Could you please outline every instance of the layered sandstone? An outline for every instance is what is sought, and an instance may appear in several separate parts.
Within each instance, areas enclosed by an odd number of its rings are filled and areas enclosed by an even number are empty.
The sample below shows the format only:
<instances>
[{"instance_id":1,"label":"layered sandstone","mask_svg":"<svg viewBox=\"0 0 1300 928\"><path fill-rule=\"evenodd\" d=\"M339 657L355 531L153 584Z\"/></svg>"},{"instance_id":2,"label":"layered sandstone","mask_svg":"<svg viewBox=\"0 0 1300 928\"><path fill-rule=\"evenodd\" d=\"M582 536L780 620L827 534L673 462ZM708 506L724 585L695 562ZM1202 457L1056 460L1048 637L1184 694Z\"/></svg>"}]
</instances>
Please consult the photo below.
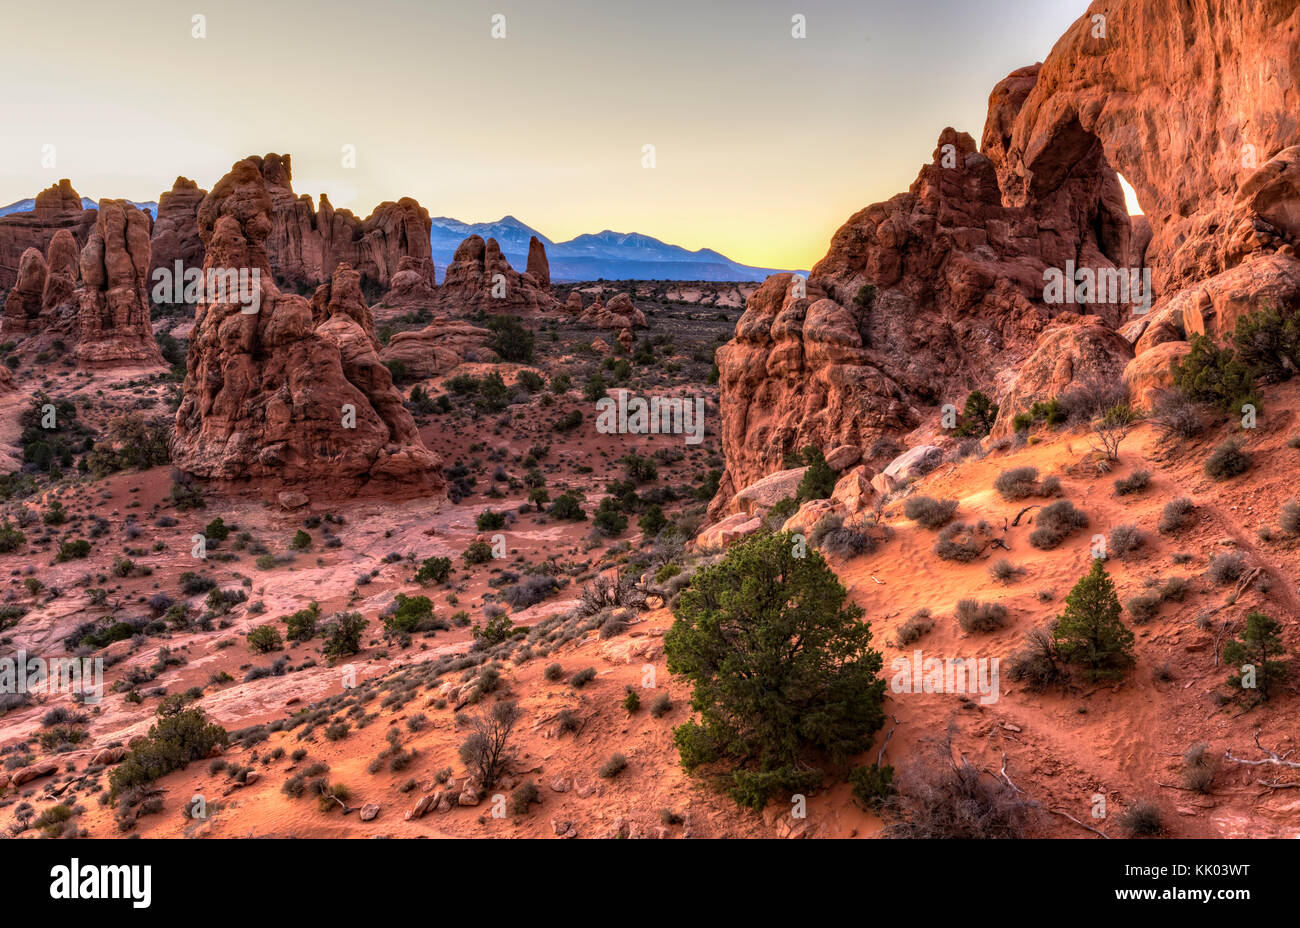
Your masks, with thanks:
<instances>
[{"instance_id":1,"label":"layered sandstone","mask_svg":"<svg viewBox=\"0 0 1300 928\"><path fill-rule=\"evenodd\" d=\"M0 217L0 293L13 288L17 282L22 256L30 247L44 255L56 233L64 229L72 235L78 249L84 245L96 220L96 210L82 208L80 195L74 190L68 180L64 179L37 194L33 211Z\"/></svg>"},{"instance_id":2,"label":"layered sandstone","mask_svg":"<svg viewBox=\"0 0 1300 928\"><path fill-rule=\"evenodd\" d=\"M1300 237L1300 212L1296 212L1296 145L1300 143L1300 87L1294 77L1300 62L1300 7L1294 3L1242 3L1235 0L1147 0L1121 5L1097 0L1054 46L1009 133L1005 188L1010 202L1028 203L1055 189L1076 159L1100 144L1109 163L1133 186L1153 232L1146 258L1154 271L1157 294L1167 294L1233 266L1250 254Z\"/></svg>"},{"instance_id":3,"label":"layered sandstone","mask_svg":"<svg viewBox=\"0 0 1300 928\"><path fill-rule=\"evenodd\" d=\"M148 292L148 272L150 264L151 215L123 200L100 200L96 225L80 255L81 288L78 292L77 338L76 355L79 364L90 367L125 365L161 365L163 361L152 333Z\"/></svg>"},{"instance_id":4,"label":"layered sandstone","mask_svg":"<svg viewBox=\"0 0 1300 928\"><path fill-rule=\"evenodd\" d=\"M206 251L205 268L249 268L260 272L257 312L238 302L201 302L191 336L183 398L177 413L173 460L180 469L202 477L224 480L253 479L265 490L291 485L316 495L344 494L364 487L411 493L442 492L438 457L425 448L380 356L368 308L361 297L361 273L341 266L311 300L279 289L273 278L266 244L276 227L272 196L257 158L241 162L208 193L198 210L199 232Z\"/></svg>"},{"instance_id":5,"label":"layered sandstone","mask_svg":"<svg viewBox=\"0 0 1300 928\"><path fill-rule=\"evenodd\" d=\"M1142 0L1119 8L1098 1L1066 33L1043 64L1019 69L993 88L980 152L967 135L948 130L909 191L858 212L835 234L827 256L814 267L802 311L786 280L768 284L752 297L733 341L719 352L726 472L714 514L731 493L776 468L787 453L806 441L825 448L935 421L941 403L960 405L970 388L992 393L1002 406L999 431L1025 406L1094 377L1128 384L1135 402L1145 405L1171 381L1170 368L1196 333L1224 338L1242 315L1268 305L1288 313L1300 310L1300 125L1294 118L1300 98L1292 73L1300 62L1300 8L1293 4L1242 4L1216 0ZM855 333L831 360L810 364L804 317L820 292ZM1079 306L1055 298L1047 283L1073 268L1138 285L1149 271L1152 285L1141 293L1089 293ZM1116 171L1134 185L1146 216L1130 222ZM831 410L847 404L864 410L857 423L844 421ZM874 385L844 375L866 370L878 376Z\"/></svg>"},{"instance_id":6,"label":"layered sandstone","mask_svg":"<svg viewBox=\"0 0 1300 928\"><path fill-rule=\"evenodd\" d=\"M488 345L493 336L490 330L461 321L438 318L423 329L395 334L380 354L384 362L400 362L410 376L423 379L447 374L460 364L467 362L495 362L501 359Z\"/></svg>"},{"instance_id":7,"label":"layered sandstone","mask_svg":"<svg viewBox=\"0 0 1300 928\"><path fill-rule=\"evenodd\" d=\"M270 218L272 227L264 245L277 281L286 288L307 292L329 280L338 264L347 263L360 274L363 289L381 291L389 287L404 257L413 259L421 276L430 284L434 283L429 214L412 198L380 204L371 215L362 220L347 209L335 209L323 194L317 210L308 195L296 195L292 188L291 156L273 154L245 159L260 173L271 202Z\"/></svg>"}]
</instances>

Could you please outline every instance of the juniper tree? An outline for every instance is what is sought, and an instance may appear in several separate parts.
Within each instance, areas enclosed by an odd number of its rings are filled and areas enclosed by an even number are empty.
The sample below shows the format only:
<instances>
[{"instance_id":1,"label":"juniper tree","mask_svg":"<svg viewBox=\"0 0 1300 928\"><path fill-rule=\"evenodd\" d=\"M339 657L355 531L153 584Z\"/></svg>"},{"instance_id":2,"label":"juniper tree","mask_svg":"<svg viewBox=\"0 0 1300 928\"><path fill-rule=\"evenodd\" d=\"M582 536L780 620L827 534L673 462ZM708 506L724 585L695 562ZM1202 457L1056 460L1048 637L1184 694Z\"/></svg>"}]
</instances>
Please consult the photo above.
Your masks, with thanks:
<instances>
[{"instance_id":1,"label":"juniper tree","mask_svg":"<svg viewBox=\"0 0 1300 928\"><path fill-rule=\"evenodd\" d=\"M802 456L807 468L796 491L796 501L800 503L812 500L829 498L834 488L836 480L836 473L827 463L821 451L813 446L808 446L803 449Z\"/></svg>"},{"instance_id":2,"label":"juniper tree","mask_svg":"<svg viewBox=\"0 0 1300 928\"><path fill-rule=\"evenodd\" d=\"M986 395L979 391L972 391L966 398L959 428L957 434L963 436L982 437L990 433L998 415L999 407Z\"/></svg>"},{"instance_id":3,"label":"juniper tree","mask_svg":"<svg viewBox=\"0 0 1300 928\"><path fill-rule=\"evenodd\" d=\"M880 653L870 648L871 631L859 606L847 601L847 593L818 551L797 545L791 533L756 537L731 547L723 561L699 571L683 594L664 642L669 672L685 676L694 685L691 706L696 717L677 728L673 734L683 766L691 772L703 765L719 764L729 772L730 794L741 804L760 809L773 795L818 787L826 764L841 764L869 747L883 720L884 681L877 676L883 663Z\"/></svg>"},{"instance_id":4,"label":"juniper tree","mask_svg":"<svg viewBox=\"0 0 1300 928\"><path fill-rule=\"evenodd\" d=\"M1121 621L1121 606L1114 587L1101 559L1096 558L1089 571L1068 594L1064 611L1059 617L1053 635L1056 650L1066 662L1083 666L1085 677L1091 681L1119 678L1134 661L1132 650L1135 635Z\"/></svg>"},{"instance_id":5,"label":"juniper tree","mask_svg":"<svg viewBox=\"0 0 1300 928\"><path fill-rule=\"evenodd\" d=\"M1238 665L1243 669L1228 679L1229 685L1243 692L1247 689L1254 689L1260 701L1268 700L1271 691L1281 680L1287 669L1287 662L1283 660L1269 659L1285 653L1281 637L1281 624L1260 611L1251 611L1246 618L1246 625L1240 636L1229 642L1224 649L1224 662Z\"/></svg>"}]
</instances>

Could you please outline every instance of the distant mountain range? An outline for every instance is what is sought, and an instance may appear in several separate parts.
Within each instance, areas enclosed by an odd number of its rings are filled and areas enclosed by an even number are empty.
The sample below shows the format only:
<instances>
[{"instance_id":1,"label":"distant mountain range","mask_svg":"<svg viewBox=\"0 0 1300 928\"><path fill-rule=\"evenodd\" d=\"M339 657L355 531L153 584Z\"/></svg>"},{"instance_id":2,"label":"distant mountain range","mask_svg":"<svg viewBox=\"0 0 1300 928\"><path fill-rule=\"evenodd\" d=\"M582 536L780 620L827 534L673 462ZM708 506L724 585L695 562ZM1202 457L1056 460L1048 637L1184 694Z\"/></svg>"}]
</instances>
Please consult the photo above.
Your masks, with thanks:
<instances>
[{"instance_id":1,"label":"distant mountain range","mask_svg":"<svg viewBox=\"0 0 1300 928\"><path fill-rule=\"evenodd\" d=\"M15 213L28 212L33 210L35 206L35 200L31 198L0 207L0 217ZM147 211L156 219L157 217L158 204L152 201L142 202L128 201L138 208ZM82 209L97 209L97 201L82 196L81 201Z\"/></svg>"},{"instance_id":2,"label":"distant mountain range","mask_svg":"<svg viewBox=\"0 0 1300 928\"><path fill-rule=\"evenodd\" d=\"M530 236L536 236L546 248L552 279L559 282L605 279L732 281L760 281L779 270L740 264L711 249L692 251L639 233L621 233L608 230L593 234L584 234L563 242L555 242L511 215L491 223L466 223L445 216L432 219L431 241L434 261L441 277L460 243L471 234L496 239L511 266L522 271L526 264Z\"/></svg>"},{"instance_id":3,"label":"distant mountain range","mask_svg":"<svg viewBox=\"0 0 1300 928\"><path fill-rule=\"evenodd\" d=\"M523 271L526 265L530 237L536 236L546 247L552 279L557 282L598 280L761 281L780 270L742 265L711 249L692 251L639 233L622 233L606 230L599 233L580 235L568 241L557 243L510 215L491 223L466 223L446 216L432 219L431 236L432 255L441 281L457 247L470 235L496 239L507 259L516 270ZM0 208L0 216L34 210L34 199L26 199ZM157 202L134 202L137 207L157 216ZM84 197L81 201L84 209L96 209L97 201Z\"/></svg>"}]
</instances>

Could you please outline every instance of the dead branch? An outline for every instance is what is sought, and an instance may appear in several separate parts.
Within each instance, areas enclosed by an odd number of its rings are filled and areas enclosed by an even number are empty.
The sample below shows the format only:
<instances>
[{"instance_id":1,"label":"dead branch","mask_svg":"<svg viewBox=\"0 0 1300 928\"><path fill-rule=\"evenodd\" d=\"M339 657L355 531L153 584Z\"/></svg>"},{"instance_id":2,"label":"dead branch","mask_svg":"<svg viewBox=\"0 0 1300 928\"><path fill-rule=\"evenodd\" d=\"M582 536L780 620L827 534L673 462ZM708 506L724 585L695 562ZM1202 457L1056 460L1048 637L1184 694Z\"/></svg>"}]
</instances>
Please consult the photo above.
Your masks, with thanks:
<instances>
[{"instance_id":1,"label":"dead branch","mask_svg":"<svg viewBox=\"0 0 1300 928\"><path fill-rule=\"evenodd\" d=\"M890 730L886 737L878 754L877 768L881 767L883 763L883 757L890 741L900 722L896 717L890 716L894 719L895 727Z\"/></svg>"},{"instance_id":2,"label":"dead branch","mask_svg":"<svg viewBox=\"0 0 1300 928\"><path fill-rule=\"evenodd\" d=\"M1262 746L1259 740L1260 729L1254 733L1254 741L1256 746L1260 751L1268 756L1264 759L1254 760L1239 758L1233 755L1231 749L1225 750L1225 758L1236 763L1253 766L1273 765L1296 769L1300 769L1300 762L1286 760L1293 751L1289 750L1284 754L1280 755Z\"/></svg>"},{"instance_id":3,"label":"dead branch","mask_svg":"<svg viewBox=\"0 0 1300 928\"><path fill-rule=\"evenodd\" d=\"M1041 508L1041 504L1037 504L1035 505L1027 506L1020 511L1012 522L1012 526L1018 526L1022 517L1028 512L1037 508Z\"/></svg>"},{"instance_id":4,"label":"dead branch","mask_svg":"<svg viewBox=\"0 0 1300 928\"><path fill-rule=\"evenodd\" d=\"M1067 813L1060 810L1052 809L1048 809L1049 812L1059 815L1105 839L1109 839L1108 835L1098 829L1088 825L1080 821Z\"/></svg>"}]
</instances>

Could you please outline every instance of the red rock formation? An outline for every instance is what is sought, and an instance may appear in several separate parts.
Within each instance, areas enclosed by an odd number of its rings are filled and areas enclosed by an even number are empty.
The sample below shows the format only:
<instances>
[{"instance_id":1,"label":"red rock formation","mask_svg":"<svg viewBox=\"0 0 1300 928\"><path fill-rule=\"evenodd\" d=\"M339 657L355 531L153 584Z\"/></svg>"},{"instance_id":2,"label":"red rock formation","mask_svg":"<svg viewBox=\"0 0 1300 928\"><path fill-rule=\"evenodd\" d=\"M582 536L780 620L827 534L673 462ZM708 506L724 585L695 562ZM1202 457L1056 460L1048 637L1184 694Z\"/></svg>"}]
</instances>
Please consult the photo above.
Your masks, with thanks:
<instances>
[{"instance_id":1,"label":"red rock formation","mask_svg":"<svg viewBox=\"0 0 1300 928\"><path fill-rule=\"evenodd\" d=\"M1010 385L1000 399L998 416L992 432L996 436L1008 435L1014 431L1013 421L1015 416L1029 411L1034 404L1062 396L1073 387L1083 387L1090 384L1115 384L1121 380L1126 364L1134 357L1132 348L1122 335L1096 317L1089 316L1079 322L1051 329L1040 339L1033 353L1024 361L1016 365Z\"/></svg>"},{"instance_id":2,"label":"red rock formation","mask_svg":"<svg viewBox=\"0 0 1300 928\"><path fill-rule=\"evenodd\" d=\"M163 361L152 333L147 285L150 256L151 216L123 200L100 200L96 228L79 257L82 287L78 292L79 302L76 355L80 365L92 367L115 365L162 365Z\"/></svg>"},{"instance_id":3,"label":"red rock formation","mask_svg":"<svg viewBox=\"0 0 1300 928\"><path fill-rule=\"evenodd\" d=\"M74 302L73 297L80 279L79 252L75 239L68 229L59 229L51 239L47 256L48 274L41 301L42 311L60 317L64 315L64 307L70 307Z\"/></svg>"},{"instance_id":4,"label":"red rock formation","mask_svg":"<svg viewBox=\"0 0 1300 928\"><path fill-rule=\"evenodd\" d=\"M1300 6L1293 2L1243 3L1238 0L1144 0L1120 5L1097 0L1056 44L1026 98L1007 141L1006 188L1009 202L1025 204L1055 190L1076 159L1100 144L1109 163L1133 185L1154 233L1148 251L1158 294L1165 294L1233 266L1253 252L1300 239L1300 212L1283 204L1296 202L1296 145L1300 143L1300 87L1294 78L1300 63ZM1094 17L1104 16L1104 38Z\"/></svg>"},{"instance_id":5,"label":"red rock formation","mask_svg":"<svg viewBox=\"0 0 1300 928\"><path fill-rule=\"evenodd\" d=\"M434 286L426 278L420 262L410 257L403 257L399 262L397 271L392 277L389 290L375 307L376 311L388 311L393 314L427 311L437 303L437 294Z\"/></svg>"},{"instance_id":6,"label":"red rock formation","mask_svg":"<svg viewBox=\"0 0 1300 928\"><path fill-rule=\"evenodd\" d=\"M264 492L291 485L314 495L336 496L367 488L393 493L440 493L443 486L437 456L425 448L379 354L357 270L342 266L311 300L280 291L273 279L265 242L275 228L271 195L257 158L241 162L213 188L198 209L199 231L206 250L205 268L246 268L259 271L260 304L257 313L236 302L201 302L190 343L183 400L177 412L173 459L181 470L219 480L253 479Z\"/></svg>"},{"instance_id":7,"label":"red rock formation","mask_svg":"<svg viewBox=\"0 0 1300 928\"><path fill-rule=\"evenodd\" d=\"M559 306L548 287L542 286L532 274L520 274L511 268L494 238L485 242L479 235L472 235L462 242L449 265L442 285L437 290L438 308L460 313L487 312L521 314L552 311ZM541 260L534 262L530 245L530 268L544 264L544 249L541 250Z\"/></svg>"},{"instance_id":8,"label":"red rock formation","mask_svg":"<svg viewBox=\"0 0 1300 928\"><path fill-rule=\"evenodd\" d=\"M78 249L84 245L96 220L96 210L82 210L80 196L66 179L37 194L33 211L0 217L0 292L6 291L16 285L21 257L29 247L45 254L54 235L61 229L68 230L73 236Z\"/></svg>"},{"instance_id":9,"label":"red rock formation","mask_svg":"<svg viewBox=\"0 0 1300 928\"><path fill-rule=\"evenodd\" d=\"M465 322L438 318L430 325L417 331L395 333L381 353L384 362L396 361L402 364L409 375L420 379L444 375L465 361L478 362L494 362L500 360L496 353L487 347L492 337L491 331Z\"/></svg>"},{"instance_id":10,"label":"red rock formation","mask_svg":"<svg viewBox=\"0 0 1300 928\"><path fill-rule=\"evenodd\" d=\"M1300 308L1300 128L1300 90L1292 77L1300 63L1300 4L1245 4L1223 0L1138 0L1121 6L1097 1L1057 44L1045 63L1016 71L993 88L980 153L967 136L945 129L933 158L907 193L861 211L836 233L826 258L814 267L809 289L821 288L861 339L843 344L851 369L878 371L880 384L842 383L838 361L809 364L805 328L783 282L756 292L732 342L719 352L727 471L719 498L772 469L799 442L828 445L842 437L866 440L883 429L901 430L934 416L940 402L960 406L967 389L978 387L1002 400L1004 417L1090 373L1110 377L1127 364L1124 378L1143 402L1162 385L1190 333L1226 334L1239 316L1267 302L1293 312ZM1133 306L1114 301L1077 308L1046 301L1045 272L1068 266L1096 269L1151 268L1156 301L1149 315L1133 318ZM1130 224L1114 168L1134 185L1147 216ZM856 434L828 410L848 402L866 410ZM1047 328L1067 312L1099 317L1075 329ZM1142 358L1160 345L1160 358Z\"/></svg>"},{"instance_id":11,"label":"red rock formation","mask_svg":"<svg viewBox=\"0 0 1300 928\"><path fill-rule=\"evenodd\" d=\"M37 327L48 275L47 261L39 249L32 247L23 252L19 262L16 282L8 295L4 305L4 319L0 335L6 338L26 335Z\"/></svg>"},{"instance_id":12,"label":"red rock formation","mask_svg":"<svg viewBox=\"0 0 1300 928\"><path fill-rule=\"evenodd\" d=\"M627 294L620 293L612 297L607 304L602 305L599 299L580 314L579 321L601 328L619 330L635 328L646 328L647 324L644 314L637 308ZM570 301L575 294L571 293Z\"/></svg>"},{"instance_id":13,"label":"red rock formation","mask_svg":"<svg viewBox=\"0 0 1300 928\"><path fill-rule=\"evenodd\" d=\"M272 228L264 244L277 280L286 287L300 290L313 289L328 280L339 263L348 263L360 274L363 288L387 289L404 256L413 259L427 284L435 282L430 239L431 224L427 211L411 198L381 204L364 221L345 209L336 210L323 195L318 210L313 207L310 197L293 193L290 155L269 154L264 157L253 156L245 160L253 163L263 178L271 203Z\"/></svg>"},{"instance_id":14,"label":"red rock formation","mask_svg":"<svg viewBox=\"0 0 1300 928\"><path fill-rule=\"evenodd\" d=\"M544 289L550 289L550 276L549 265L544 246L534 235L530 239L526 270L526 274L532 278L536 285Z\"/></svg>"},{"instance_id":15,"label":"red rock formation","mask_svg":"<svg viewBox=\"0 0 1300 928\"><path fill-rule=\"evenodd\" d=\"M162 194L159 200L157 215L151 239L151 260L149 278L151 285L154 281L154 271L161 267L174 274L176 261L180 261L183 268L201 267L203 263L204 249L198 233L197 210L207 191L200 189L195 182L184 177L177 177L171 190Z\"/></svg>"},{"instance_id":16,"label":"red rock formation","mask_svg":"<svg viewBox=\"0 0 1300 928\"><path fill-rule=\"evenodd\" d=\"M829 450L845 444L868 448L874 437L891 430L907 430L917 423L917 414L904 399L901 387L877 365L864 345L855 314L826 297L820 286L789 273L770 276L750 298L737 327L735 338L717 351L721 391L721 438L727 466L710 514L721 514L734 494L781 468L786 452L811 444Z\"/></svg>"}]
</instances>

